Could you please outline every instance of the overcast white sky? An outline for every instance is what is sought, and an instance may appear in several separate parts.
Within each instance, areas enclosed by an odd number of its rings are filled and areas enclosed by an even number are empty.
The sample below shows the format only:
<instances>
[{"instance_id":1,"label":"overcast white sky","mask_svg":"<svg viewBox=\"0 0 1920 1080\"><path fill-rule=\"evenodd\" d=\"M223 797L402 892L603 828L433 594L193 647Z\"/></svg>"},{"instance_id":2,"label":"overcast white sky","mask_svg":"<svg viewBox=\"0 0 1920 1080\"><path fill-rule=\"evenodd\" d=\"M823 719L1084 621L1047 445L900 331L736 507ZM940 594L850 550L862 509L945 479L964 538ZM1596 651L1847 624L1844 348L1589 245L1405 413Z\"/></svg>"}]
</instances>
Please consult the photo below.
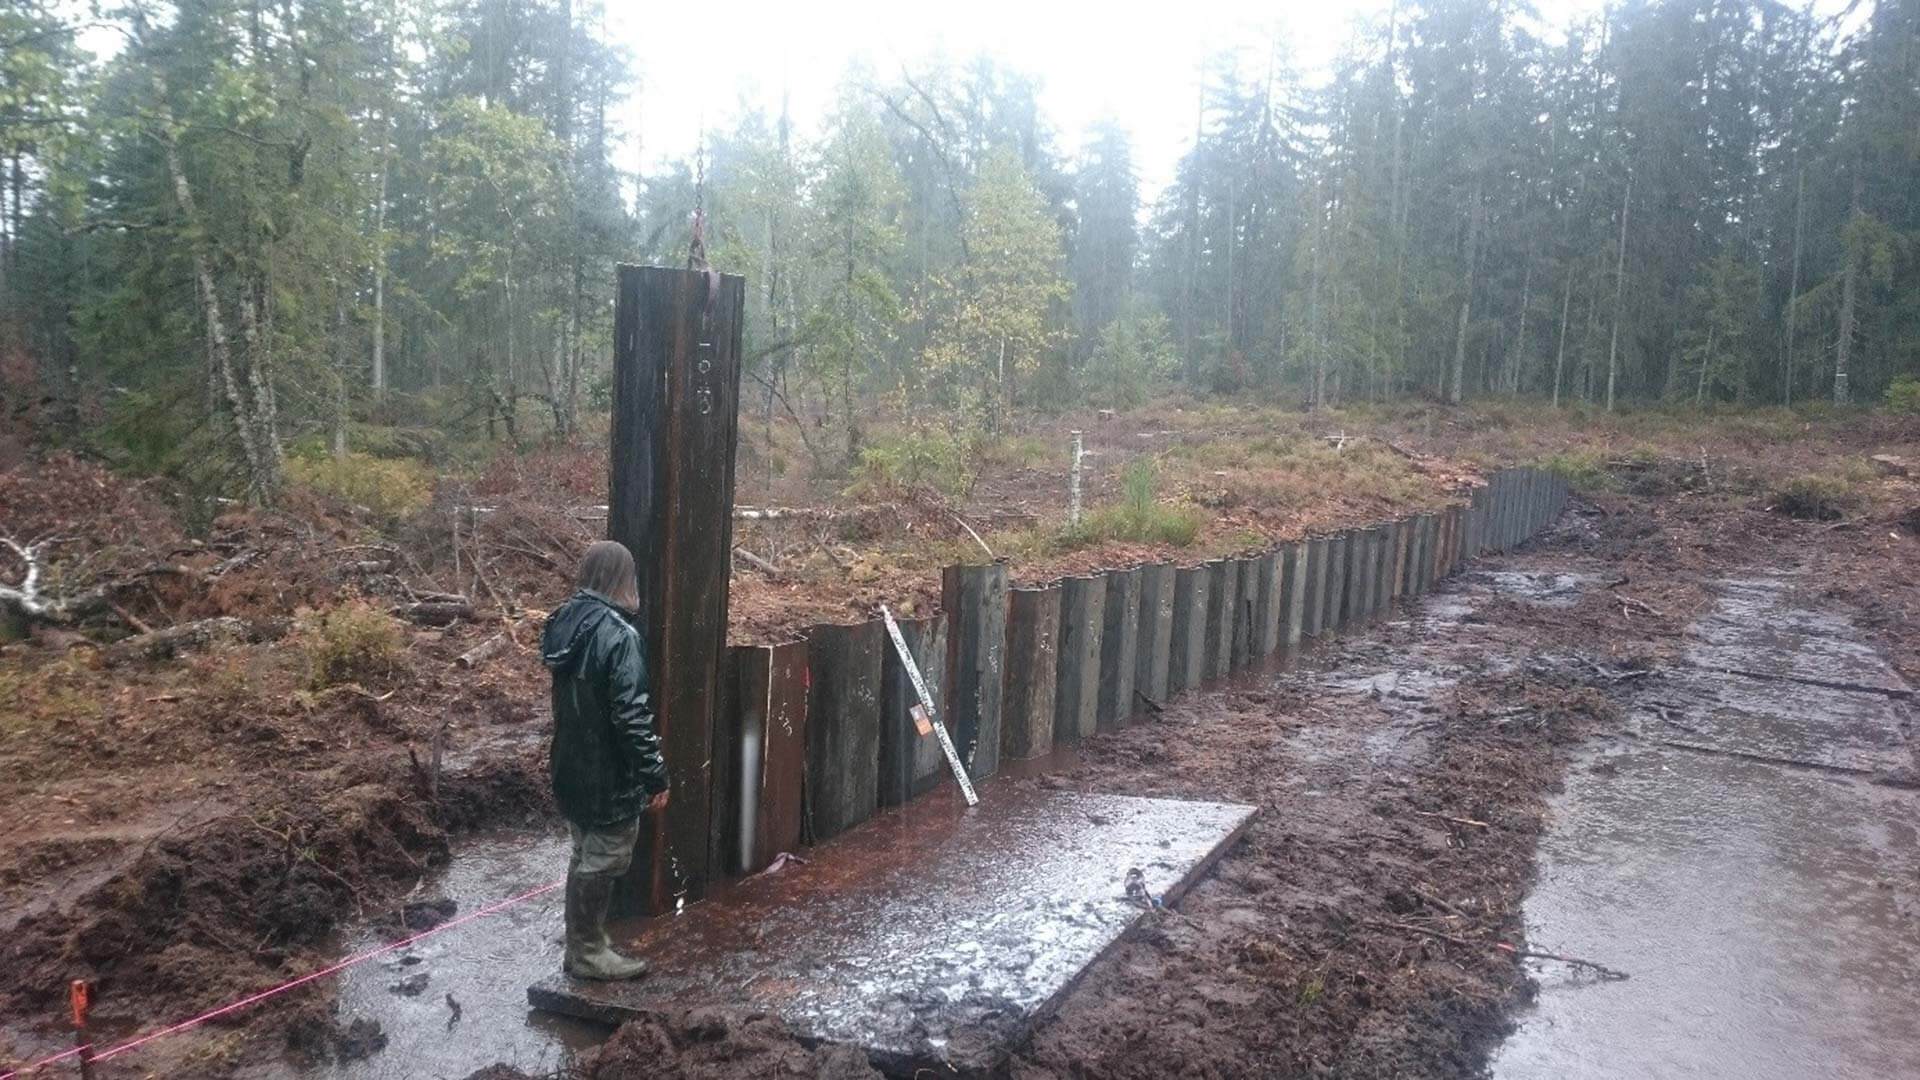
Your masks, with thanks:
<instances>
[{"instance_id":1,"label":"overcast white sky","mask_svg":"<svg viewBox=\"0 0 1920 1080\"><path fill-rule=\"evenodd\" d=\"M743 93L773 109L785 87L801 132L810 132L850 62L862 59L884 83L937 52L957 60L985 51L1042 79L1041 107L1057 129L1060 149L1071 152L1087 127L1104 116L1115 116L1133 135L1144 196L1151 199L1171 177L1177 159L1191 142L1200 63L1221 47L1241 44L1260 57L1276 27L1302 73L1324 73L1356 19L1384 14L1390 0L1211 0L1207 2L1107 3L989 0L928 3L855 1L803 4L743 0L724 7L683 4L647 5L643 14L610 1L608 34L632 49L644 82L636 104L643 166L693 153L702 124L725 129L737 113ZM1538 0L1544 21L1556 25L1599 8L1600 0Z\"/></svg>"}]
</instances>

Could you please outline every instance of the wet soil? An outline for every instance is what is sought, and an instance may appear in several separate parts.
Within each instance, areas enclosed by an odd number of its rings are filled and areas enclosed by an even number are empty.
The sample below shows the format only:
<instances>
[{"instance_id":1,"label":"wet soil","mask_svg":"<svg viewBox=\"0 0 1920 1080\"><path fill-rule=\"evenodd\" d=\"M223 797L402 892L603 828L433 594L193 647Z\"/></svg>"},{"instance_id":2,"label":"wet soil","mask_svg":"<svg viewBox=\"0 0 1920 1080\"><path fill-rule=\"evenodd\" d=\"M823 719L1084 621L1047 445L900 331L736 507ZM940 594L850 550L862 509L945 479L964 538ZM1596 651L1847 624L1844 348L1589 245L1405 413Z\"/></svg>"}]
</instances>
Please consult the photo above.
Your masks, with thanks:
<instances>
[{"instance_id":1,"label":"wet soil","mask_svg":"<svg viewBox=\"0 0 1920 1080\"><path fill-rule=\"evenodd\" d=\"M1569 569L1592 579L1600 568L1554 553L1531 561L1556 572L1467 572L1421 606L1373 631L1312 655L1300 671L1176 703L1155 723L1094 741L1059 784L1257 803L1261 810L1244 843L1182 904L1180 916L1128 942L1100 964L1019 1059L1016 1076L1471 1076L1506 1029L1508 1012L1531 993L1527 972L1501 944L1521 942L1519 910L1549 794L1575 744L1617 723L1610 667L1552 648L1535 633L1536 624L1578 620L1578 607L1565 604ZM1486 610L1515 603L1535 608L1534 627L1488 620Z\"/></svg>"},{"instance_id":2,"label":"wet soil","mask_svg":"<svg viewBox=\"0 0 1920 1080\"><path fill-rule=\"evenodd\" d=\"M1846 616L1911 684L1920 668L1920 478L1891 476L1860 484L1867 498L1839 521L1797 521L1770 503L1773 476L1846 466L1882 450L1920 459L1920 429L1869 416L1764 431L1740 418L1699 425L1630 417L1561 419L1424 407L1299 421L1315 436L1343 425L1407 452L1422 499L1445 500L1477 463L1577 452L1602 459L1613 473L1547 550L1497 567L1540 582L1430 603L1463 626L1506 627L1485 664L1468 655L1427 668L1383 655L1325 685L1282 681L1172 706L1160 722L1091 743L1063 781L1101 790L1264 800L1270 827L1212 881L1225 926L1128 943L1145 981L1134 986L1116 961L1019 1064L1038 1075L1128 1073L1108 1042L1152 1044L1166 1015L1179 1039L1224 1039L1192 1058L1225 1076L1270 1070L1360 1075L1396 1044L1410 1072L1449 1075L1482 1057L1503 1002L1525 994L1488 941L1519 932L1511 908L1529 871L1538 813L1580 731L1607 730L1635 672L1684 656L1689 625L1714 605L1714 581L1787 571L1795 603ZM62 986L76 974L99 979L102 1034L127 1035L315 968L425 892L469 829L520 819L551 824L539 751L541 672L528 648L541 606L566 591L564 566L603 526L566 510L602 499L603 460L506 456L485 517L460 516L485 484L450 484L423 518L398 528L339 505L302 502L276 514L228 514L191 539L161 492L66 457L32 458L0 476L0 532L72 536L57 573L117 575L125 614L156 627L217 613L270 622L360 596L381 607L424 587L483 597L480 621L408 631L397 668L336 693L309 690L301 635L109 669L80 635L56 630L0 650L0 817L0 1061L64 1047ZM931 572L891 556L905 535L929 567L965 540L944 508L918 508L881 521L795 531L794 550L838 546L815 571L778 578L739 568L740 630L773 635L827 607L847 616L880 600L931 599ZM399 1060L318 987L129 1057L127 1071L206 1076L313 1051ZM1129 446L1259 436L1268 415L1182 417L1145 411L1088 436L1103 453L1094 491L1110 499ZM1215 540L1374 519L1398 503L1363 486L1287 506L1265 519L1205 485L1191 492L1217 510ZM1062 469L996 466L962 510L1010 528L1056 509ZM1430 933L1433 911L1412 885L1472 914L1466 947ZM701 1041L698 1023L658 1035L690 1060L722 1061L734 1043ZM471 672L453 660L507 625L518 640ZM436 808L409 757L430 761L436 742L446 751ZM1204 997L1166 992L1154 972L1208 975ZM1422 929L1395 937L1363 922L1392 894L1387 910ZM803 484L764 501L841 505ZM1436 876L1496 907L1473 908L1432 889ZM1420 809L1488 822L1461 826L1402 809L1417 795ZM1062 567L1108 561L1098 548L1060 556ZM1420 628L1394 625L1380 639L1401 649ZM1516 707L1559 718L1523 731ZM1477 801L1502 820L1438 809ZM1289 770L1319 777L1319 794L1302 794ZM1177 1071L1181 1057L1143 1051L1142 1060ZM1221 938L1252 941L1254 957L1244 961ZM390 1048L409 1038L397 1023L381 1030Z\"/></svg>"}]
</instances>

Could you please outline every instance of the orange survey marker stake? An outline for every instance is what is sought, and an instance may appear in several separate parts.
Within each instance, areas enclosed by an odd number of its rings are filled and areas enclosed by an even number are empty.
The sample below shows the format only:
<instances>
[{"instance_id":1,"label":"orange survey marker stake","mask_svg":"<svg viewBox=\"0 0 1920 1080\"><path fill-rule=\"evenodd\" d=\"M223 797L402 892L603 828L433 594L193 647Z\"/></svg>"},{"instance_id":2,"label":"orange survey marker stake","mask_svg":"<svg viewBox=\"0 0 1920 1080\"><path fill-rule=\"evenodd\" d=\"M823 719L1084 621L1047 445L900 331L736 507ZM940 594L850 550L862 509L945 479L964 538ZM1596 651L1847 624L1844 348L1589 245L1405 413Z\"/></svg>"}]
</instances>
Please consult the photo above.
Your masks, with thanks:
<instances>
[{"instance_id":1,"label":"orange survey marker stake","mask_svg":"<svg viewBox=\"0 0 1920 1080\"><path fill-rule=\"evenodd\" d=\"M93 1080L93 1054L87 1031L87 1023L90 1006L90 986L86 980L75 979L70 982L69 1000L74 1030L74 1037L82 1080Z\"/></svg>"}]
</instances>

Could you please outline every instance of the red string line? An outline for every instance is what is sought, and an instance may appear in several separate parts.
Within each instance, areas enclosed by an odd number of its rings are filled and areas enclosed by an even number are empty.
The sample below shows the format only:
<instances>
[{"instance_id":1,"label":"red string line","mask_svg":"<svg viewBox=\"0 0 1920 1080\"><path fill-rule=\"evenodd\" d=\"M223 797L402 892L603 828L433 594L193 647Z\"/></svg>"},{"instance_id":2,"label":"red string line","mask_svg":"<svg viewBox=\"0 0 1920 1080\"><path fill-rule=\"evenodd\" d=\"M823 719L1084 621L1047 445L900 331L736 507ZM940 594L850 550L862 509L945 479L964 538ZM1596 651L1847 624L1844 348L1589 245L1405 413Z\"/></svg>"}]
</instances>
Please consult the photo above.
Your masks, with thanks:
<instances>
[{"instance_id":1,"label":"red string line","mask_svg":"<svg viewBox=\"0 0 1920 1080\"><path fill-rule=\"evenodd\" d=\"M490 905L395 942L368 950L326 967L164 1028L122 1042L94 1055L92 1061L103 1061L138 1048L157 1039L184 1031L376 957L405 947L426 938L493 914L517 904L560 888L565 883L562 879ZM9 1080L79 1054L87 1047L76 1047L0 1075L0 1080Z\"/></svg>"}]
</instances>

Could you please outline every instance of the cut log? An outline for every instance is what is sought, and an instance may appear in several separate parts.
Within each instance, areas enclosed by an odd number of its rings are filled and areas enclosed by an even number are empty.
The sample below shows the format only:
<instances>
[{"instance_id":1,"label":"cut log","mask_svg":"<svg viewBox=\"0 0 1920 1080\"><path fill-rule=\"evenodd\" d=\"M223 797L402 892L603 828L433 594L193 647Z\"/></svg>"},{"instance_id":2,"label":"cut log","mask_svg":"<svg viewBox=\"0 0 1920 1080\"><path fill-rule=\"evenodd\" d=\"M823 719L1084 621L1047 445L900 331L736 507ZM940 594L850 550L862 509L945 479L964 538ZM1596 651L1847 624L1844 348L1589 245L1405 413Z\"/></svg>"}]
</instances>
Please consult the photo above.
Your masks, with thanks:
<instances>
[{"instance_id":1,"label":"cut log","mask_svg":"<svg viewBox=\"0 0 1920 1080\"><path fill-rule=\"evenodd\" d=\"M244 620L229 615L194 621L135 635L112 644L102 651L102 661L110 666L138 660L156 660L167 659L185 650L204 648L217 643L242 641L255 636L254 629Z\"/></svg>"},{"instance_id":2,"label":"cut log","mask_svg":"<svg viewBox=\"0 0 1920 1080\"><path fill-rule=\"evenodd\" d=\"M390 609L390 614L417 624L443 626L458 621L473 619L476 615L471 601L463 597L423 599L413 603L397 605Z\"/></svg>"},{"instance_id":3,"label":"cut log","mask_svg":"<svg viewBox=\"0 0 1920 1080\"><path fill-rule=\"evenodd\" d=\"M457 657L455 663L460 669L470 669L475 668L503 650L511 640L509 634L503 631L484 641Z\"/></svg>"}]
</instances>

